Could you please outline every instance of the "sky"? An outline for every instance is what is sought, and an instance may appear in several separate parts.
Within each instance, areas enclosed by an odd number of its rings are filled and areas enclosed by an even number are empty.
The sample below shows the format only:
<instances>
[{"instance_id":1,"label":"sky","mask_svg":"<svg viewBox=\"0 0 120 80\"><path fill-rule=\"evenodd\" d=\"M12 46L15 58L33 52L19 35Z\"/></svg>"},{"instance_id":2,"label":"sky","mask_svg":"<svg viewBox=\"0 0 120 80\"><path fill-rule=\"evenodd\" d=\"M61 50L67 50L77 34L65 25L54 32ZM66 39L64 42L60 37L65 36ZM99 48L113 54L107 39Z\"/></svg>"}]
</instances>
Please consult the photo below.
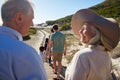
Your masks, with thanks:
<instances>
[{"instance_id":1,"label":"sky","mask_svg":"<svg viewBox=\"0 0 120 80\"><path fill-rule=\"evenodd\" d=\"M66 16L74 14L74 13L80 9L88 8L98 4L106 0L32 0L32 1L34 5L34 21L33 19L34 24L38 24L43 23L46 21L51 20L56 20L60 18L66 17ZM1 10L1 6L4 1L4 0L1 1L1 0L0 1L0 15L1 15ZM1 16L0 17L0 23L2 22L1 17Z\"/></svg>"}]
</instances>

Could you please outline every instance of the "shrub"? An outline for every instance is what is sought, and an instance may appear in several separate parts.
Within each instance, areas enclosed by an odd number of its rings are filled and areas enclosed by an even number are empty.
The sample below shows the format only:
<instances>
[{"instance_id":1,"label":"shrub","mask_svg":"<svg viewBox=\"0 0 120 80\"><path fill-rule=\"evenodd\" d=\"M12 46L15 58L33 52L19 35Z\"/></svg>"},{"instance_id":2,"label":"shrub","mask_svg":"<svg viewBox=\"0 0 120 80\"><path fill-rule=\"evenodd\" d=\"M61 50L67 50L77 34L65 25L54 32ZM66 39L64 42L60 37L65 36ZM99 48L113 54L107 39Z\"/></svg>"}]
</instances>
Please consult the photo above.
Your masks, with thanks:
<instances>
[{"instance_id":1,"label":"shrub","mask_svg":"<svg viewBox=\"0 0 120 80\"><path fill-rule=\"evenodd\" d=\"M61 25L59 30L61 31L65 31L71 29L70 24L68 23L63 23L65 24Z\"/></svg>"},{"instance_id":2,"label":"shrub","mask_svg":"<svg viewBox=\"0 0 120 80\"><path fill-rule=\"evenodd\" d=\"M34 28L30 28L29 31L29 35L37 34L36 33L36 29Z\"/></svg>"},{"instance_id":3,"label":"shrub","mask_svg":"<svg viewBox=\"0 0 120 80\"><path fill-rule=\"evenodd\" d=\"M36 34L36 31L38 31L34 28L30 28L29 31L28 35L23 37L24 42L25 40L29 40L30 39L30 35Z\"/></svg>"}]
</instances>

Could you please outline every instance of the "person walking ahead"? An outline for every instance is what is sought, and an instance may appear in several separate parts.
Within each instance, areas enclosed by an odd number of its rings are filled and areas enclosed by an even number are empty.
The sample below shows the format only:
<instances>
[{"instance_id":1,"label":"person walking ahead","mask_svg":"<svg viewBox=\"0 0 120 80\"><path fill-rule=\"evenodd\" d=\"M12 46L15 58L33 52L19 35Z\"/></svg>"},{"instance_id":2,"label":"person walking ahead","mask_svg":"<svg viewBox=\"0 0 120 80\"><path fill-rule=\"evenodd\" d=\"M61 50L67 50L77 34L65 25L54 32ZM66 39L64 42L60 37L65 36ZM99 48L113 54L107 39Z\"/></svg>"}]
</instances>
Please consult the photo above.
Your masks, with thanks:
<instances>
[{"instance_id":1,"label":"person walking ahead","mask_svg":"<svg viewBox=\"0 0 120 80\"><path fill-rule=\"evenodd\" d=\"M63 54L66 55L66 46L65 35L58 31L58 25L54 25L53 28L54 33L51 35L50 40L50 49L52 49L53 61L54 73L57 74L57 79L59 80L60 76L60 72L61 72L62 65L61 60L62 62L62 56ZM57 73L56 66L56 62L58 62L58 71Z\"/></svg>"},{"instance_id":2,"label":"person walking ahead","mask_svg":"<svg viewBox=\"0 0 120 80\"><path fill-rule=\"evenodd\" d=\"M36 50L27 44L22 41L22 36L26 36L28 33L30 26L33 26L33 21L32 21L34 17L34 12L31 3L28 1L30 0L8 0L2 5L1 12L2 12L1 14L3 22L3 24L4 25L0 26L0 80L48 80L47 77L45 69L42 61L41 56L39 56Z\"/></svg>"}]
</instances>

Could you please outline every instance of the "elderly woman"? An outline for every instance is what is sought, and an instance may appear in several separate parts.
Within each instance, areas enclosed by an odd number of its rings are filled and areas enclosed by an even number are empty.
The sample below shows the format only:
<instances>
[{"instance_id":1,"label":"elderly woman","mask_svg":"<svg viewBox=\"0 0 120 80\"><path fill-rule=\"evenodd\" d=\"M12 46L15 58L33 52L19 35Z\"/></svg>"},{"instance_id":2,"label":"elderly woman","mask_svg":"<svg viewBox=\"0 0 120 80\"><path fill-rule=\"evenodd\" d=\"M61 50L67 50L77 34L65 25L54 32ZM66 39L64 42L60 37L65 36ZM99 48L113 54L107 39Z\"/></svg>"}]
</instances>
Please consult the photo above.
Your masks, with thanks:
<instances>
[{"instance_id":1,"label":"elderly woman","mask_svg":"<svg viewBox=\"0 0 120 80\"><path fill-rule=\"evenodd\" d=\"M117 45L119 41L120 32L119 29L118 25L115 21L111 21L100 16L96 14L96 13L89 9L83 9L78 11L73 15L71 23L73 31L76 35L80 37L80 40L84 47L84 48L77 52L74 56L71 62L67 68L66 71L65 76L65 80L112 80L111 71L111 60L108 53L109 52L114 49Z\"/></svg>"}]
</instances>

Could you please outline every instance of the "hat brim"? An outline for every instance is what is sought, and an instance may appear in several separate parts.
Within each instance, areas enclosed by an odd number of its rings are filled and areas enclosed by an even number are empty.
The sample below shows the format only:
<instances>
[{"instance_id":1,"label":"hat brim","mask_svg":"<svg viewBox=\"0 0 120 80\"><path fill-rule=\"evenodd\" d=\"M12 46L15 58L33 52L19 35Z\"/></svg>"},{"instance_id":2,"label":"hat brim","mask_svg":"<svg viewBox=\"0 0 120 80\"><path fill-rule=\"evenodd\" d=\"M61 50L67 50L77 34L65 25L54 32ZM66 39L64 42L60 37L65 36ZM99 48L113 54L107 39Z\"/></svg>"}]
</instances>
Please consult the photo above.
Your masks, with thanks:
<instances>
[{"instance_id":1,"label":"hat brim","mask_svg":"<svg viewBox=\"0 0 120 80\"><path fill-rule=\"evenodd\" d=\"M93 11L89 9L84 9L77 11L72 17L71 24L73 32L78 36L79 36L79 31L82 27L82 25L86 22L93 24L95 28L96 28L100 31L102 35L101 40L103 44L109 51L115 48L119 41L120 33L119 25L118 24L115 20L113 21L109 19L107 19L104 17L100 16Z\"/></svg>"}]
</instances>

